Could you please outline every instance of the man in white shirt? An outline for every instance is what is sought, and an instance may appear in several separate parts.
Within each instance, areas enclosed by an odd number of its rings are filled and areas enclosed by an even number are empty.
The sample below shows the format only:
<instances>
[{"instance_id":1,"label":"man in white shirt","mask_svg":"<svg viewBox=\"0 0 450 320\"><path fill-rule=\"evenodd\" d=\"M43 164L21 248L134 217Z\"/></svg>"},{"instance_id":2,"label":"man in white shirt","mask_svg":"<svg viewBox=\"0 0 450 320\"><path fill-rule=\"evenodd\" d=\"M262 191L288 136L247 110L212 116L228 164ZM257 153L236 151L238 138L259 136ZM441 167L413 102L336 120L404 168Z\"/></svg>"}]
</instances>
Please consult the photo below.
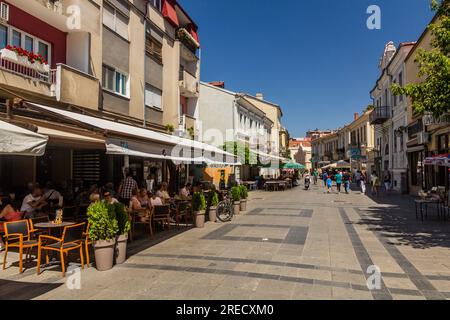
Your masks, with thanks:
<instances>
[{"instance_id":1,"label":"man in white shirt","mask_svg":"<svg viewBox=\"0 0 450 320\"><path fill-rule=\"evenodd\" d=\"M44 198L42 196L42 192L40 188L34 188L33 191L24 198L20 211L24 213L25 213L25 218L34 218L36 211L47 205Z\"/></svg>"}]
</instances>

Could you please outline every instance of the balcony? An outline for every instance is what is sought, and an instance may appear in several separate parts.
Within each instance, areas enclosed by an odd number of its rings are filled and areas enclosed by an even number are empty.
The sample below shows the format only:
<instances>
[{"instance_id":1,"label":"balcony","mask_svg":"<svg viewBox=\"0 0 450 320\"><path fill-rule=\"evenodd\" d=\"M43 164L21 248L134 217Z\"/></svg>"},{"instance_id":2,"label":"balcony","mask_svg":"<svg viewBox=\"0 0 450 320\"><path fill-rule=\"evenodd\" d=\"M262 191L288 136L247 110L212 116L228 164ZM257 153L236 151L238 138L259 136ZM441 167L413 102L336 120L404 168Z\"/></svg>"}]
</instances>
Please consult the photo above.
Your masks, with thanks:
<instances>
[{"instance_id":1,"label":"balcony","mask_svg":"<svg viewBox=\"0 0 450 320\"><path fill-rule=\"evenodd\" d=\"M375 107L371 114L370 115L370 124L373 125L382 124L391 118L391 108L388 106L383 106L379 107Z\"/></svg>"},{"instance_id":2,"label":"balcony","mask_svg":"<svg viewBox=\"0 0 450 320\"><path fill-rule=\"evenodd\" d=\"M176 35L176 39L180 41L182 45L182 50L184 49L188 49L190 53L190 56L195 56L193 57L197 58L197 51L200 46L200 45L185 28L180 28L179 30L178 28Z\"/></svg>"},{"instance_id":3,"label":"balcony","mask_svg":"<svg viewBox=\"0 0 450 320\"><path fill-rule=\"evenodd\" d=\"M180 73L179 85L180 87L180 94L183 96L190 98L198 98L199 94L199 82L196 77L195 77L185 70L181 70Z\"/></svg>"},{"instance_id":4,"label":"balcony","mask_svg":"<svg viewBox=\"0 0 450 320\"><path fill-rule=\"evenodd\" d=\"M55 91L55 95L58 101L95 110L98 110L99 105L100 83L98 79L88 74L66 65L58 63L56 72Z\"/></svg>"},{"instance_id":5,"label":"balcony","mask_svg":"<svg viewBox=\"0 0 450 320\"><path fill-rule=\"evenodd\" d=\"M4 85L12 89L18 89L29 93L36 94L48 97L54 97L54 87L56 80L56 70L50 70L47 65L45 68L41 64L39 67L35 64L28 63L27 61L14 61L13 57L8 58L4 53L9 52L3 49L0 58L0 84Z\"/></svg>"}]
</instances>

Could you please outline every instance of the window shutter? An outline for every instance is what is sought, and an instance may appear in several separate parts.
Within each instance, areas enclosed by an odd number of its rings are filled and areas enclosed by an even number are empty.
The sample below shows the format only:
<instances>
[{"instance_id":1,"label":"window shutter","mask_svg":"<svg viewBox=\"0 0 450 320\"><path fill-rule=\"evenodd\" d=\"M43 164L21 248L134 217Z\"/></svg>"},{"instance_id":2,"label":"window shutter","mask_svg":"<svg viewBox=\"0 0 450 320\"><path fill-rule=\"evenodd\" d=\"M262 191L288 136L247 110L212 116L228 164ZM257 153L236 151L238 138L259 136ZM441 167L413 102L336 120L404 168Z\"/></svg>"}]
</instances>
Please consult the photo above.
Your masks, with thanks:
<instances>
[{"instance_id":1,"label":"window shutter","mask_svg":"<svg viewBox=\"0 0 450 320\"><path fill-rule=\"evenodd\" d=\"M124 16L117 12L116 13L116 27L115 31L124 38L128 40L129 39L128 30L128 22L129 22L128 18Z\"/></svg>"},{"instance_id":2,"label":"window shutter","mask_svg":"<svg viewBox=\"0 0 450 320\"><path fill-rule=\"evenodd\" d=\"M103 24L112 30L115 30L115 25L114 8L113 8L109 5L105 3L103 7Z\"/></svg>"}]
</instances>

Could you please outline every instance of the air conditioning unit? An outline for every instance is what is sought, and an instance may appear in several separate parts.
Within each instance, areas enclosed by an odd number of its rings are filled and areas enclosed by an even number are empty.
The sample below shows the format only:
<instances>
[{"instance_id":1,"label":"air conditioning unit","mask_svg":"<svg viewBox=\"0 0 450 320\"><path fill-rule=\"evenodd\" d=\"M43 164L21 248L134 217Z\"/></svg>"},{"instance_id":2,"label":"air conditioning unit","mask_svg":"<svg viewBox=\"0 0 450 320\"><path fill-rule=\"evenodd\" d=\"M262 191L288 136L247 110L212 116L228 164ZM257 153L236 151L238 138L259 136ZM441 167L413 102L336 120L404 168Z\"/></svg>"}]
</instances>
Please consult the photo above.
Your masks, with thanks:
<instances>
[{"instance_id":1,"label":"air conditioning unit","mask_svg":"<svg viewBox=\"0 0 450 320\"><path fill-rule=\"evenodd\" d=\"M1 2L0 3L0 20L4 22L8 22L9 20L9 5L7 3Z\"/></svg>"},{"instance_id":2,"label":"air conditioning unit","mask_svg":"<svg viewBox=\"0 0 450 320\"><path fill-rule=\"evenodd\" d=\"M419 145L424 144L430 143L429 142L430 138L430 134L425 132L420 132L418 135L418 143Z\"/></svg>"}]
</instances>

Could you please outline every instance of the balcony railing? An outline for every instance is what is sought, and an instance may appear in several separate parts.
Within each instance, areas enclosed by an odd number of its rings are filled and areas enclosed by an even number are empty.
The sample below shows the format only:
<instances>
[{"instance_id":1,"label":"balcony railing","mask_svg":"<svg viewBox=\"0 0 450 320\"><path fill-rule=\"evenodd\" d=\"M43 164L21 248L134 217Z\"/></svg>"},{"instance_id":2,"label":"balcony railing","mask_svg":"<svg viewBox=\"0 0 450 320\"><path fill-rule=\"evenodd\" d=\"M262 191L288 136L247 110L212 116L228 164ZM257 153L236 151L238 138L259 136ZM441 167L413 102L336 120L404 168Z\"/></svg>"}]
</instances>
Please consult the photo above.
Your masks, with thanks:
<instances>
[{"instance_id":1,"label":"balcony railing","mask_svg":"<svg viewBox=\"0 0 450 320\"><path fill-rule=\"evenodd\" d=\"M35 81L39 81L44 82L50 84L55 84L56 80L56 69L51 70L48 72L41 72L35 69L4 59L0 58L0 69Z\"/></svg>"},{"instance_id":2,"label":"balcony railing","mask_svg":"<svg viewBox=\"0 0 450 320\"><path fill-rule=\"evenodd\" d=\"M379 107L375 107L371 114L370 115L370 122L372 125L375 124L381 124L391 118L391 108L388 106L381 106Z\"/></svg>"}]
</instances>

